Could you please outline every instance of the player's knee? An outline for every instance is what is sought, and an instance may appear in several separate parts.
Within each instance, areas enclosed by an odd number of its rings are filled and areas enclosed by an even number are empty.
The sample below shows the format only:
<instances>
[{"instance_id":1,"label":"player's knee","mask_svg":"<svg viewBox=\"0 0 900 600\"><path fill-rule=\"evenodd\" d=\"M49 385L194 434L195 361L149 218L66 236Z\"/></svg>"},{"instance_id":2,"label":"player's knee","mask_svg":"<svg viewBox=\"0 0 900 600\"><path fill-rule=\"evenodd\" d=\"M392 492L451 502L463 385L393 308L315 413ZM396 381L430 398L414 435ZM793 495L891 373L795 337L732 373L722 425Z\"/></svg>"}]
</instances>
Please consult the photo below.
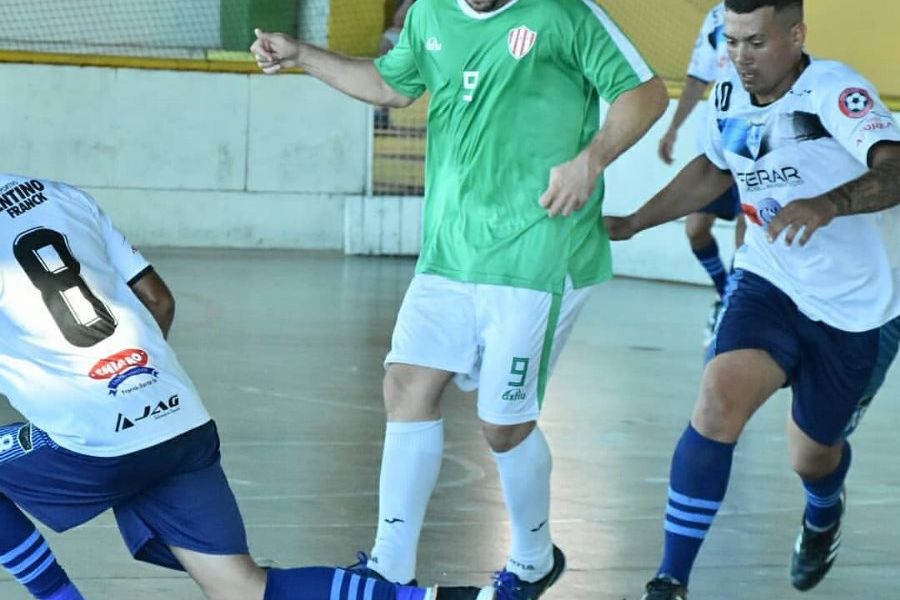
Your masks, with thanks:
<instances>
[{"instance_id":1,"label":"player's knee","mask_svg":"<svg viewBox=\"0 0 900 600\"><path fill-rule=\"evenodd\" d=\"M513 425L499 425L483 422L483 432L486 440L493 451L497 453L502 453L510 451L521 443L532 432L536 425L534 421Z\"/></svg>"},{"instance_id":2,"label":"player's knee","mask_svg":"<svg viewBox=\"0 0 900 600\"><path fill-rule=\"evenodd\" d=\"M792 444L791 451L791 460L793 469L798 476L805 481L815 481L826 477L832 473L840 463L842 454L842 445L834 447L823 446L816 444Z\"/></svg>"},{"instance_id":3,"label":"player's knee","mask_svg":"<svg viewBox=\"0 0 900 600\"><path fill-rule=\"evenodd\" d=\"M736 442L749 418L748 404L742 396L740 388L729 375L727 371L710 369L705 373L702 384L700 398L696 406L692 420L696 429L706 437L728 443Z\"/></svg>"},{"instance_id":4,"label":"player's knee","mask_svg":"<svg viewBox=\"0 0 900 600\"><path fill-rule=\"evenodd\" d=\"M713 240L711 228L705 221L695 222L689 220L685 228L685 232L690 244L693 249L700 249L708 247Z\"/></svg>"},{"instance_id":5,"label":"player's knee","mask_svg":"<svg viewBox=\"0 0 900 600\"><path fill-rule=\"evenodd\" d=\"M383 381L383 392L388 421L431 420L440 419L439 400L439 395L434 397L426 385L417 380L415 369L403 368L391 365L385 373Z\"/></svg>"}]
</instances>

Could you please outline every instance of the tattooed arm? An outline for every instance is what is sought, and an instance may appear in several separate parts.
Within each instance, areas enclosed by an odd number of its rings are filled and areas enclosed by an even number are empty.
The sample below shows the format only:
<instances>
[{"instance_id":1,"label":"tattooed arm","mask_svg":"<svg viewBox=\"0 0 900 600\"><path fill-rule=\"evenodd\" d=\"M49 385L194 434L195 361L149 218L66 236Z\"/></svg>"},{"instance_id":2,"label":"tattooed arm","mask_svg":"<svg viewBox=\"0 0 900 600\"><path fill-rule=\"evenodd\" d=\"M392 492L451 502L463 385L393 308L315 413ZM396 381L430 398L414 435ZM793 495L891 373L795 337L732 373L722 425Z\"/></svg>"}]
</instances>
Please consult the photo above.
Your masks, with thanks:
<instances>
[{"instance_id":1,"label":"tattooed arm","mask_svg":"<svg viewBox=\"0 0 900 600\"><path fill-rule=\"evenodd\" d=\"M900 142L881 142L871 149L871 169L862 176L818 197L791 202L769 223L768 232L770 241L774 241L785 230L785 245L791 245L798 234L803 230L798 242L800 246L805 245L815 231L831 222L835 217L882 211L900 204Z\"/></svg>"},{"instance_id":2,"label":"tattooed arm","mask_svg":"<svg viewBox=\"0 0 900 600\"><path fill-rule=\"evenodd\" d=\"M875 146L872 150L872 169L861 177L835 189L826 195L836 207L839 216L879 211L900 204L900 143L885 142Z\"/></svg>"}]
</instances>

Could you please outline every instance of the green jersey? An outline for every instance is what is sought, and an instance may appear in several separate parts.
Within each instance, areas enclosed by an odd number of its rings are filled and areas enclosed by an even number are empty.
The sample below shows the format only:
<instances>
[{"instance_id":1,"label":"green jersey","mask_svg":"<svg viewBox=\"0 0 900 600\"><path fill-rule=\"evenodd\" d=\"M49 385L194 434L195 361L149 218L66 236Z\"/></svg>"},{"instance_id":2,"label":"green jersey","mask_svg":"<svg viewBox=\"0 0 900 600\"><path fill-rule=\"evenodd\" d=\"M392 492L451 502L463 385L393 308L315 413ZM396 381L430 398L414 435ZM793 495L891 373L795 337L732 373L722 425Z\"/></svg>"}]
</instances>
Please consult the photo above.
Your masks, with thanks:
<instances>
[{"instance_id":1,"label":"green jersey","mask_svg":"<svg viewBox=\"0 0 900 600\"><path fill-rule=\"evenodd\" d=\"M477 13L463 0L418 0L411 8L397 46L375 63L384 80L401 94L415 98L428 91L431 96L428 118L424 231L417 271L461 281L506 285L562 293L567 274L579 288L611 277L610 249L601 214L603 180L586 206L572 216L549 218L538 201L548 186L550 169L572 159L589 144L599 128L599 97L610 102L654 76L632 44L593 0L512 0L492 13Z\"/></svg>"}]
</instances>

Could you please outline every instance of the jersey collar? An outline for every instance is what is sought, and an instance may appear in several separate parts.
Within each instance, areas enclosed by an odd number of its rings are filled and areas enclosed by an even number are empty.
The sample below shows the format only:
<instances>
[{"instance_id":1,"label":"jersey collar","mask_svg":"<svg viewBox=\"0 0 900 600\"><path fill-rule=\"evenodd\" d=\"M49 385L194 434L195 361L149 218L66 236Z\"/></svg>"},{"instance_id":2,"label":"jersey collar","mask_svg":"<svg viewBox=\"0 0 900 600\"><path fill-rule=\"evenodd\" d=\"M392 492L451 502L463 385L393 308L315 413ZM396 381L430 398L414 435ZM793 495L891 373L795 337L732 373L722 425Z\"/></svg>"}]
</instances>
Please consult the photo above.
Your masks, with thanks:
<instances>
[{"instance_id":1,"label":"jersey collar","mask_svg":"<svg viewBox=\"0 0 900 600\"><path fill-rule=\"evenodd\" d=\"M456 0L462 12L471 18L478 20L487 20L505 11L514 5L520 0L511 0L505 5L495 11L483 13L473 10L465 0Z\"/></svg>"}]
</instances>

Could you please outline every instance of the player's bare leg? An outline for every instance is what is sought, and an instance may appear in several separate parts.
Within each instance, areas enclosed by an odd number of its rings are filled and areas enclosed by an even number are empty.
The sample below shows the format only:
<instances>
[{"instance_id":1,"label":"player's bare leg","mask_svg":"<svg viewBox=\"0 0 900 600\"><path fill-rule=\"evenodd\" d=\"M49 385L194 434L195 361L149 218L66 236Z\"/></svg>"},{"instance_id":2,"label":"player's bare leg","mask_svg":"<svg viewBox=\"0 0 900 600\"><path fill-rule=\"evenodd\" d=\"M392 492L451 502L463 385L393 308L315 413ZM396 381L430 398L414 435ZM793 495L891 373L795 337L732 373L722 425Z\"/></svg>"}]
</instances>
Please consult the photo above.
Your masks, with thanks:
<instances>
[{"instance_id":1,"label":"player's bare leg","mask_svg":"<svg viewBox=\"0 0 900 600\"><path fill-rule=\"evenodd\" d=\"M735 248L736 250L743 246L747 228L746 219L742 213L735 218Z\"/></svg>"},{"instance_id":2,"label":"player's bare leg","mask_svg":"<svg viewBox=\"0 0 900 600\"><path fill-rule=\"evenodd\" d=\"M182 548L170 547L175 556L188 573L195 580L208 600L263 600L266 587L266 571L254 563L249 555L213 555L200 553Z\"/></svg>"}]
</instances>

